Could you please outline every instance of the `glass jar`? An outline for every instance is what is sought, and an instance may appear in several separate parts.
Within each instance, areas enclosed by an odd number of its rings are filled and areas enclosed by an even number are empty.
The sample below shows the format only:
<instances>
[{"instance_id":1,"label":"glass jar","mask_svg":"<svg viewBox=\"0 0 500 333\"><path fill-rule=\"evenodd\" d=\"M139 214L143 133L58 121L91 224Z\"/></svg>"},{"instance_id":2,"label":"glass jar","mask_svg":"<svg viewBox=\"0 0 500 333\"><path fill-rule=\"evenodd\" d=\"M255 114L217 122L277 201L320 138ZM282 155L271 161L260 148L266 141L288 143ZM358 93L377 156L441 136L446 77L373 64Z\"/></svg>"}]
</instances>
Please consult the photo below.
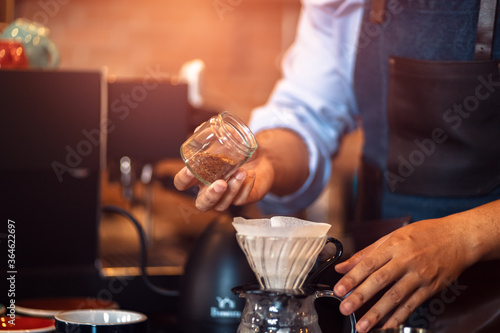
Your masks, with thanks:
<instances>
[{"instance_id":1,"label":"glass jar","mask_svg":"<svg viewBox=\"0 0 500 333\"><path fill-rule=\"evenodd\" d=\"M209 185L218 179L222 179L226 180L251 157L257 147L256 139L251 131L243 121L234 115L228 112L224 112L214 116L197 128L190 138L185 141L181 147L180 152L183 160L190 171L204 184Z\"/></svg>"}]
</instances>

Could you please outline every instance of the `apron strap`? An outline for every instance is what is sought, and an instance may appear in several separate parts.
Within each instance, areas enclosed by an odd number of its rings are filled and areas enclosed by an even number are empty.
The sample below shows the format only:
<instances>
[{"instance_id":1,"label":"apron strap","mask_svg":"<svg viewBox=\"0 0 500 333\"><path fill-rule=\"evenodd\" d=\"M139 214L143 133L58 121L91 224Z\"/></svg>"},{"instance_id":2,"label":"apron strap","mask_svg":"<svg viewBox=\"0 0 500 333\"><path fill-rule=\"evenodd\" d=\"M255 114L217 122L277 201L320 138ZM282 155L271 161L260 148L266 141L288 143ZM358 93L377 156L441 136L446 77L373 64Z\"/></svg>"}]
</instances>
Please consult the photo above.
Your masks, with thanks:
<instances>
[{"instance_id":1,"label":"apron strap","mask_svg":"<svg viewBox=\"0 0 500 333\"><path fill-rule=\"evenodd\" d=\"M384 21L384 16L386 0L373 0L372 3L370 14L370 22L373 23L378 24L382 24Z\"/></svg>"},{"instance_id":2,"label":"apron strap","mask_svg":"<svg viewBox=\"0 0 500 333\"><path fill-rule=\"evenodd\" d=\"M495 24L496 10L497 0L481 0L479 12L478 22L478 26L476 38L475 56L475 60L491 60L493 39Z\"/></svg>"},{"instance_id":3,"label":"apron strap","mask_svg":"<svg viewBox=\"0 0 500 333\"><path fill-rule=\"evenodd\" d=\"M492 53L493 38L495 26L497 0L481 0L480 4L475 51L475 60L490 60ZM384 23L386 0L373 0L372 3L370 13L370 23L380 24Z\"/></svg>"}]
</instances>

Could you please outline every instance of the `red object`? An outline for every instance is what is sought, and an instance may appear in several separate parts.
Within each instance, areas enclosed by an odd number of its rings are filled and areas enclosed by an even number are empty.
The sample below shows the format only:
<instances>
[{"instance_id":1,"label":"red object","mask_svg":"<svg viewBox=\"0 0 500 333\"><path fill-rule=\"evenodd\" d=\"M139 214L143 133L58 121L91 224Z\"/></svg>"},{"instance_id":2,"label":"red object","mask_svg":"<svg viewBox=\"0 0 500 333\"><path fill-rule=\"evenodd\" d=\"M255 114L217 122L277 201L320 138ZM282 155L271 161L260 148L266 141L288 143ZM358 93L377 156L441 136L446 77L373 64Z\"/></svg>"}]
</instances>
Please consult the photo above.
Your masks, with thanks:
<instances>
[{"instance_id":1,"label":"red object","mask_svg":"<svg viewBox=\"0 0 500 333\"><path fill-rule=\"evenodd\" d=\"M46 328L48 332L55 329L55 320L53 319L42 318L30 317L24 317L16 315L14 320L7 316L0 317L0 331L13 331L22 330L37 329L37 331Z\"/></svg>"},{"instance_id":2,"label":"red object","mask_svg":"<svg viewBox=\"0 0 500 333\"><path fill-rule=\"evenodd\" d=\"M22 43L13 40L5 39L0 41L0 69L28 69L28 62L25 50Z\"/></svg>"}]
</instances>

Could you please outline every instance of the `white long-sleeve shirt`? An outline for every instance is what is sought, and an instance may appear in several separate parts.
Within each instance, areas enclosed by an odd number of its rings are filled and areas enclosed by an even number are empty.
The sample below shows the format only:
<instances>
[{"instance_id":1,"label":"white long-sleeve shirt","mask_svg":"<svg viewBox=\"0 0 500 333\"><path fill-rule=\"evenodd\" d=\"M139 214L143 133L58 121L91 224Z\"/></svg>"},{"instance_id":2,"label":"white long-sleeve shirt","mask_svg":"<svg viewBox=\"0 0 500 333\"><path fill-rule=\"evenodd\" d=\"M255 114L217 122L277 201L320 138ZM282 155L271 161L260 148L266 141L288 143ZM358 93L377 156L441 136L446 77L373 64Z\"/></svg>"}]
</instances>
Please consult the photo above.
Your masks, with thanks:
<instances>
[{"instance_id":1,"label":"white long-sleeve shirt","mask_svg":"<svg viewBox=\"0 0 500 333\"><path fill-rule=\"evenodd\" d=\"M303 0L301 14L295 42L288 51L283 62L283 77L277 84L269 100L265 105L254 110L251 117L250 126L255 133L263 129L280 127L293 130L299 134L307 144L309 151L309 177L303 186L295 193L281 197L269 193L259 204L264 213L281 214L289 214L305 208L315 200L328 181L331 171L331 159L338 149L341 136L355 128L357 112L353 89L353 73L357 44L363 9L363 0Z\"/></svg>"}]
</instances>

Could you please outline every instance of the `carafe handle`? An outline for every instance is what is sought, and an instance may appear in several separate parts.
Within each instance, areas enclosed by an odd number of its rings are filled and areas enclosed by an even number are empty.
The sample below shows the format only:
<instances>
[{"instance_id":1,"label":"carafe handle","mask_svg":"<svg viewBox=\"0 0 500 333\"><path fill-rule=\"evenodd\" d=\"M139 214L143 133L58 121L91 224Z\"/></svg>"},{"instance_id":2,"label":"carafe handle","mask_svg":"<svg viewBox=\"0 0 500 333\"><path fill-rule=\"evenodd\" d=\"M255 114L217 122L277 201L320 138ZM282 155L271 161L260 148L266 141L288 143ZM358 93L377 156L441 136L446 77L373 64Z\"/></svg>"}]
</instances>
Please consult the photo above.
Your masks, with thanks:
<instances>
[{"instance_id":1,"label":"carafe handle","mask_svg":"<svg viewBox=\"0 0 500 333\"><path fill-rule=\"evenodd\" d=\"M333 298L341 302L344 300L344 297L339 296L335 294L333 290L320 290L315 293L316 298L325 297ZM349 316L351 327L351 333L357 333L356 326L356 321L355 314L353 313Z\"/></svg>"},{"instance_id":2,"label":"carafe handle","mask_svg":"<svg viewBox=\"0 0 500 333\"><path fill-rule=\"evenodd\" d=\"M319 274L323 272L323 271L337 262L341 257L343 253L343 247L341 242L337 239L332 237L328 237L325 246L329 243L333 243L336 247L336 251L334 255L322 263L321 263L319 267L312 271L305 281L303 285L308 285L312 283L313 283L314 279L318 277Z\"/></svg>"}]
</instances>

